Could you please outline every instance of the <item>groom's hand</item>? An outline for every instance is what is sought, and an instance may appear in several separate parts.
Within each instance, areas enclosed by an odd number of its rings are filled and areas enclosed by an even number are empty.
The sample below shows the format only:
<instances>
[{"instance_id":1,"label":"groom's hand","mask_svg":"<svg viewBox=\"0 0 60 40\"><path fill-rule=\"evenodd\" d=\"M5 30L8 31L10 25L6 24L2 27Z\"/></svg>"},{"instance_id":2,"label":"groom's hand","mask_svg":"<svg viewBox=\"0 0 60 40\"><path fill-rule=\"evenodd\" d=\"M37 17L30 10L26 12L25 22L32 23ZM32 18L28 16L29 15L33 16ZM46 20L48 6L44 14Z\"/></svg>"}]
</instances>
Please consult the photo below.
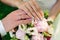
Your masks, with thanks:
<instances>
[{"instance_id":1,"label":"groom's hand","mask_svg":"<svg viewBox=\"0 0 60 40\"><path fill-rule=\"evenodd\" d=\"M2 20L3 25L6 31L7 32L19 25L23 24L27 24L31 22L31 17L30 17L27 15L26 14L23 10L17 10L12 12L3 19Z\"/></svg>"}]
</instances>

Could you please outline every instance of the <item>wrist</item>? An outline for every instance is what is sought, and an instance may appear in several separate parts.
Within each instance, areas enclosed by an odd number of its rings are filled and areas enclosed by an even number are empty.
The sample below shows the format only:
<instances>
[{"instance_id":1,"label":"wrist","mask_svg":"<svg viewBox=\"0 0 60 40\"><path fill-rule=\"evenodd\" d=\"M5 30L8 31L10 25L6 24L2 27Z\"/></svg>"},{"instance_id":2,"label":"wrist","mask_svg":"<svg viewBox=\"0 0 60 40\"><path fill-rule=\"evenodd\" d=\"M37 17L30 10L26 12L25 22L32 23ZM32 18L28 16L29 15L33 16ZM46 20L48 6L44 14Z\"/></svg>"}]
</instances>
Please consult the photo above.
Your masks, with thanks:
<instances>
[{"instance_id":1,"label":"wrist","mask_svg":"<svg viewBox=\"0 0 60 40\"><path fill-rule=\"evenodd\" d=\"M19 7L23 4L23 0L21 1L22 0L18 1L15 3L15 6L18 8L21 8Z\"/></svg>"},{"instance_id":2,"label":"wrist","mask_svg":"<svg viewBox=\"0 0 60 40\"><path fill-rule=\"evenodd\" d=\"M19 5L20 5L20 3L24 0L2 0L0 1L11 6L16 7Z\"/></svg>"}]
</instances>

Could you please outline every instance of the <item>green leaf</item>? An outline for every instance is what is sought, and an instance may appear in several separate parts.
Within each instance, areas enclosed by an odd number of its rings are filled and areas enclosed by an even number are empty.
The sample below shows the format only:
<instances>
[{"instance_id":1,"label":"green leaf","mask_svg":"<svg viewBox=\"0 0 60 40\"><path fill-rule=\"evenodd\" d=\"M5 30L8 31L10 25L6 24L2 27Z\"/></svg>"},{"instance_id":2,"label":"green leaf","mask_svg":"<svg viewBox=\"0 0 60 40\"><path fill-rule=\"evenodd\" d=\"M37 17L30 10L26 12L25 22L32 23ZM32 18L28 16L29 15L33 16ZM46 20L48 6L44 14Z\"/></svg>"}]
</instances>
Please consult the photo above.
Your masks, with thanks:
<instances>
[{"instance_id":1,"label":"green leaf","mask_svg":"<svg viewBox=\"0 0 60 40\"><path fill-rule=\"evenodd\" d=\"M19 40L15 37L14 37L9 40Z\"/></svg>"},{"instance_id":2,"label":"green leaf","mask_svg":"<svg viewBox=\"0 0 60 40\"><path fill-rule=\"evenodd\" d=\"M47 37L51 37L51 35L49 33L43 32L43 34L45 37L49 36Z\"/></svg>"},{"instance_id":3,"label":"green leaf","mask_svg":"<svg viewBox=\"0 0 60 40\"><path fill-rule=\"evenodd\" d=\"M45 10L44 12L44 16L47 20L48 16L48 10Z\"/></svg>"}]
</instances>

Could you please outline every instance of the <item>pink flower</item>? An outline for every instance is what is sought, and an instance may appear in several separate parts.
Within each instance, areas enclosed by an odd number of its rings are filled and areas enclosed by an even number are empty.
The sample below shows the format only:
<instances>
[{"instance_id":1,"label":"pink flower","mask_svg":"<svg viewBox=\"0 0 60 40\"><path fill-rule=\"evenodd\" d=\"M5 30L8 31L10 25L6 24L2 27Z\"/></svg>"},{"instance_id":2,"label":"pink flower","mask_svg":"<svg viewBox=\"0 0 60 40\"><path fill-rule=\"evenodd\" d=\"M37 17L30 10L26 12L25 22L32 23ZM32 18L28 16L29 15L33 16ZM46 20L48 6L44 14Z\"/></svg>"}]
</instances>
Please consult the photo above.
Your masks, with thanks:
<instances>
[{"instance_id":1,"label":"pink flower","mask_svg":"<svg viewBox=\"0 0 60 40\"><path fill-rule=\"evenodd\" d=\"M44 40L44 39L43 35L39 34L37 35L32 36L32 39L30 40Z\"/></svg>"},{"instance_id":2,"label":"pink flower","mask_svg":"<svg viewBox=\"0 0 60 40\"><path fill-rule=\"evenodd\" d=\"M16 38L23 40L25 36L25 32L19 29L18 29L16 33Z\"/></svg>"},{"instance_id":3,"label":"pink flower","mask_svg":"<svg viewBox=\"0 0 60 40\"><path fill-rule=\"evenodd\" d=\"M44 20L38 20L40 21L35 20L34 26L37 28L38 32L42 32L47 31L49 27L47 22L46 19L42 19Z\"/></svg>"}]
</instances>

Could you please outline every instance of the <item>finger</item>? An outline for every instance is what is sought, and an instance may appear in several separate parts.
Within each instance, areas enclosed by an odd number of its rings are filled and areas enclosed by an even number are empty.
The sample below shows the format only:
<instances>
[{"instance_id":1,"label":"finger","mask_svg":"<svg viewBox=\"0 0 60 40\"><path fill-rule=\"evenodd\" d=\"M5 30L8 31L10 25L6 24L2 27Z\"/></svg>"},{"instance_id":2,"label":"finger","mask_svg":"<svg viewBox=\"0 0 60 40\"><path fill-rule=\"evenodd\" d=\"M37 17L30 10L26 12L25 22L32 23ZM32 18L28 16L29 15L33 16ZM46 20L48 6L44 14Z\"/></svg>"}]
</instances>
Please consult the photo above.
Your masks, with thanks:
<instances>
[{"instance_id":1,"label":"finger","mask_svg":"<svg viewBox=\"0 0 60 40\"><path fill-rule=\"evenodd\" d=\"M13 10L12 14L17 15L19 15L23 13L23 14L27 14L21 9L19 9L14 11Z\"/></svg>"},{"instance_id":2,"label":"finger","mask_svg":"<svg viewBox=\"0 0 60 40\"><path fill-rule=\"evenodd\" d=\"M19 26L20 25L23 24L27 24L31 23L32 19L27 19L25 20L21 20L17 22Z\"/></svg>"},{"instance_id":3,"label":"finger","mask_svg":"<svg viewBox=\"0 0 60 40\"><path fill-rule=\"evenodd\" d=\"M28 4L27 2L26 7L30 12L32 16L33 15L35 19L39 19L36 15L36 13L33 9L29 3Z\"/></svg>"},{"instance_id":4,"label":"finger","mask_svg":"<svg viewBox=\"0 0 60 40\"><path fill-rule=\"evenodd\" d=\"M21 18L21 15L23 18L26 14L25 12L20 9L13 11L10 15L14 17L15 20L16 18L16 20ZM23 14L24 16L22 16Z\"/></svg>"},{"instance_id":5,"label":"finger","mask_svg":"<svg viewBox=\"0 0 60 40\"><path fill-rule=\"evenodd\" d=\"M29 1L29 3L32 7L35 12L36 12L36 16L40 19L43 17L41 15L35 6L32 2L33 1Z\"/></svg>"},{"instance_id":6,"label":"finger","mask_svg":"<svg viewBox=\"0 0 60 40\"><path fill-rule=\"evenodd\" d=\"M21 9L23 9L26 13L28 16L33 17L28 9L24 6L22 6Z\"/></svg>"},{"instance_id":7,"label":"finger","mask_svg":"<svg viewBox=\"0 0 60 40\"><path fill-rule=\"evenodd\" d=\"M44 17L44 14L37 3L36 0L31 0L32 2L40 13L41 16Z\"/></svg>"},{"instance_id":8,"label":"finger","mask_svg":"<svg viewBox=\"0 0 60 40\"><path fill-rule=\"evenodd\" d=\"M29 15L24 15L22 14L16 18L18 18L18 22L19 20L23 20L31 18L32 17L27 16Z\"/></svg>"}]
</instances>

